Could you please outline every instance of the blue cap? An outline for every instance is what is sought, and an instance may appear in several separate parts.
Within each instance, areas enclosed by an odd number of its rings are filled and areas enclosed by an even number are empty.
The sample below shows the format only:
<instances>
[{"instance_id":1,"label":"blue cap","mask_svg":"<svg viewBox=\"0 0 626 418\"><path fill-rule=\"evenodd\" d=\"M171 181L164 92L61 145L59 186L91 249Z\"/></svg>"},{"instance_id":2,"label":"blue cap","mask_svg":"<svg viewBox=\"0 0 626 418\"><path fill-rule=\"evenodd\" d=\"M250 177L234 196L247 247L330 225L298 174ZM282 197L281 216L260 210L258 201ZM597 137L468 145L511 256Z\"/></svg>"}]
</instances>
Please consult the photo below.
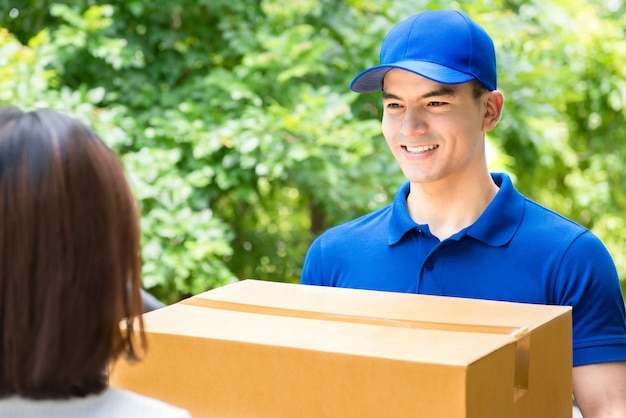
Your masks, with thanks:
<instances>
[{"instance_id":1,"label":"blue cap","mask_svg":"<svg viewBox=\"0 0 626 418\"><path fill-rule=\"evenodd\" d=\"M496 59L493 41L486 31L462 12L449 10L433 10L420 13L396 25L388 34L383 42L380 55L380 65L367 69L356 76L351 83L350 89L358 93L367 93L382 90L384 75L393 68L406 70L442 84L458 84L476 79L491 91L497 89Z\"/></svg>"}]
</instances>

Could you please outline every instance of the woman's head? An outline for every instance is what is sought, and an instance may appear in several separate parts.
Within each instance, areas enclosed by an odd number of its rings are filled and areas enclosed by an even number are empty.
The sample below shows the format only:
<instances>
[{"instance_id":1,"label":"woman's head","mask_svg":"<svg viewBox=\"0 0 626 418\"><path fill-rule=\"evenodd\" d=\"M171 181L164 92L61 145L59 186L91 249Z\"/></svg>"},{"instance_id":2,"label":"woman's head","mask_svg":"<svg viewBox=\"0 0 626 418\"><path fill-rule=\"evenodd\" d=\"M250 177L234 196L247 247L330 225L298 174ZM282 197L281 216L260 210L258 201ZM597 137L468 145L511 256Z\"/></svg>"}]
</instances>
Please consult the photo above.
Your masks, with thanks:
<instances>
[{"instance_id":1,"label":"woman's head","mask_svg":"<svg viewBox=\"0 0 626 418\"><path fill-rule=\"evenodd\" d=\"M34 398L59 398L100 392L107 385L106 368L108 361L124 352L133 357L134 351L129 332L120 330L119 321L125 318L130 322L141 314L139 229L137 208L118 158L93 131L73 118L52 110L24 112L14 108L3 108L0 114L0 396L13 394Z\"/></svg>"}]
</instances>

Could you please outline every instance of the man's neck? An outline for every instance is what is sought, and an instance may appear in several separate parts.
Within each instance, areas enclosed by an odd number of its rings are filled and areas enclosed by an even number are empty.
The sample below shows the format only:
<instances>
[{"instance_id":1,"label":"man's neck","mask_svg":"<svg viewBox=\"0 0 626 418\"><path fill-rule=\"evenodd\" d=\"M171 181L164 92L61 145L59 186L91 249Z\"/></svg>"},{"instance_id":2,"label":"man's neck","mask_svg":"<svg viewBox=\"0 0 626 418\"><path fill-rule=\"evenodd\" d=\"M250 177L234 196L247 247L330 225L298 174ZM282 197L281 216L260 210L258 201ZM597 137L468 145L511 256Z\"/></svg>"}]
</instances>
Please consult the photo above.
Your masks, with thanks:
<instances>
[{"instance_id":1,"label":"man's neck","mask_svg":"<svg viewBox=\"0 0 626 418\"><path fill-rule=\"evenodd\" d=\"M498 188L488 172L478 177L462 179L445 179L432 183L411 183L410 193L407 199L407 206L411 217L417 224L427 224L432 234L442 241L450 236L471 225L479 218L497 193Z\"/></svg>"}]
</instances>

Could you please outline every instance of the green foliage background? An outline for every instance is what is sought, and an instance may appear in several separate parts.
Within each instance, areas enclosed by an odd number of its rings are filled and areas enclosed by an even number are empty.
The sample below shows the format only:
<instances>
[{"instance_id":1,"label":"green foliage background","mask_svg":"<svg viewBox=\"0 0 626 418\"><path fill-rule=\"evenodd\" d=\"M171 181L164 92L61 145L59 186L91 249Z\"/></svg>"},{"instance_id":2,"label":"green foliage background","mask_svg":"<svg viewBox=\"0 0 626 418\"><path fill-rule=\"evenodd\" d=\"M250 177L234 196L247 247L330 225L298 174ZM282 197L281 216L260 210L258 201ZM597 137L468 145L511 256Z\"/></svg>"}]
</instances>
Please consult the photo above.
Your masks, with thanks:
<instances>
[{"instance_id":1,"label":"green foliage background","mask_svg":"<svg viewBox=\"0 0 626 418\"><path fill-rule=\"evenodd\" d=\"M25 108L50 107L72 114L94 127L122 158L142 210L144 286L167 303L242 278L296 282L310 241L324 229L387 204L403 179L380 134L380 96L349 93L348 84L357 72L377 63L379 45L390 26L417 11L432 8L456 8L466 11L492 34L498 51L500 87L506 98L503 120L488 138L492 170L512 173L517 187L530 197L587 226L604 240L614 257L622 279L626 278L625 220L626 180L622 175L626 159L626 7L623 0L597 2L590 0L485 0L481 2L359 0L117 0L20 1L0 0L0 104L14 104Z\"/></svg>"}]
</instances>

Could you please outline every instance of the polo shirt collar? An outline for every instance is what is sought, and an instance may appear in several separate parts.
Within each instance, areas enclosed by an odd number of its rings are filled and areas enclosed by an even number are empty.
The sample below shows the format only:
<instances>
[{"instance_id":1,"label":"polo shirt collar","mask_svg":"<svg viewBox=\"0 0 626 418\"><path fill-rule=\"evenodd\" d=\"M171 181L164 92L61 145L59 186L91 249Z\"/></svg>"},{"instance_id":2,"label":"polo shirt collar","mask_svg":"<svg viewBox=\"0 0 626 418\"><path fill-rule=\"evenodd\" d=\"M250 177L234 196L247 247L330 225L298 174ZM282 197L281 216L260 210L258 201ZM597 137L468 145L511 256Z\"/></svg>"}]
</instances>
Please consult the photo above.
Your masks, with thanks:
<instances>
[{"instance_id":1,"label":"polo shirt collar","mask_svg":"<svg viewBox=\"0 0 626 418\"><path fill-rule=\"evenodd\" d=\"M525 198L515 189L509 176L502 173L492 173L492 177L494 181L499 188L498 192L492 201L474 224L468 228L466 234L493 247L502 246L508 243L513 237L522 221L525 204Z\"/></svg>"},{"instance_id":2,"label":"polo shirt collar","mask_svg":"<svg viewBox=\"0 0 626 418\"><path fill-rule=\"evenodd\" d=\"M405 234L417 225L409 215L406 199L410 191L410 182L407 181L399 188L391 205L391 215L389 220L388 241L388 245L393 245L399 242Z\"/></svg>"},{"instance_id":3,"label":"polo shirt collar","mask_svg":"<svg viewBox=\"0 0 626 418\"><path fill-rule=\"evenodd\" d=\"M504 245L509 242L520 225L523 215L525 198L515 189L509 176L502 173L492 173L492 177L499 189L495 197L475 223L465 229L465 234L494 247ZM393 245L399 242L406 233L417 226L409 215L406 200L410 190L410 183L406 182L398 190L391 205L391 214L389 222L388 239L388 244Z\"/></svg>"}]
</instances>

